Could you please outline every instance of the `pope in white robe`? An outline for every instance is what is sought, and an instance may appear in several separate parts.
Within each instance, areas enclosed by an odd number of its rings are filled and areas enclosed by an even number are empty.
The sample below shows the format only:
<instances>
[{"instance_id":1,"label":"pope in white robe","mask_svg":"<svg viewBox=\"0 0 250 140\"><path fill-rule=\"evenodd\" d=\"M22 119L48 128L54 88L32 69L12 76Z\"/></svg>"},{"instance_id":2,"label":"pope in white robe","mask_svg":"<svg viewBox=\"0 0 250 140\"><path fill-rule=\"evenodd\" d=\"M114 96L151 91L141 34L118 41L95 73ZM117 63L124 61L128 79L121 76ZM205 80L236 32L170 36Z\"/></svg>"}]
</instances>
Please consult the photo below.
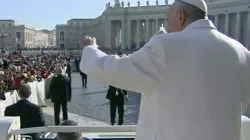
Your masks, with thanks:
<instances>
[{"instance_id":1,"label":"pope in white robe","mask_svg":"<svg viewBox=\"0 0 250 140\"><path fill-rule=\"evenodd\" d=\"M128 56L120 57L116 55L108 55L98 49L95 39L86 36L80 65L81 71L87 74L91 78L105 84L136 92L142 93L142 101L136 135L136 140L239 140L241 123L242 108L245 109L248 103L250 95L250 53L243 45L236 41L219 32L210 20L206 19L198 19L190 22L184 11L185 7L181 10L179 15L175 15L178 8L187 4L197 8L203 13L207 14L207 8L204 0L177 0L171 7L168 12L168 30L172 33L157 35L153 36L145 46L138 51Z\"/></svg>"}]
</instances>

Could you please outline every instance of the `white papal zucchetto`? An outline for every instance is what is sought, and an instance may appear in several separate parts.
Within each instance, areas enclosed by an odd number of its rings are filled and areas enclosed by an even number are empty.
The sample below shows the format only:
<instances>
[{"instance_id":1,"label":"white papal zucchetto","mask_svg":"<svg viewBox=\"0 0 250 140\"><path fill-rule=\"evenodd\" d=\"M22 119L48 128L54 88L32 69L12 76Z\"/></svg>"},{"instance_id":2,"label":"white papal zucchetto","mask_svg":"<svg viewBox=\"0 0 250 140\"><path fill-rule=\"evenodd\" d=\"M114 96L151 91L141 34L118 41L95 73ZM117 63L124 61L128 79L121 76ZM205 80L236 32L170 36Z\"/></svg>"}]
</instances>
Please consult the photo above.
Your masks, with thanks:
<instances>
[{"instance_id":1,"label":"white papal zucchetto","mask_svg":"<svg viewBox=\"0 0 250 140\"><path fill-rule=\"evenodd\" d=\"M207 14L208 9L207 11L207 5L205 1L206 0L179 0L189 4L194 6L198 8Z\"/></svg>"}]
</instances>

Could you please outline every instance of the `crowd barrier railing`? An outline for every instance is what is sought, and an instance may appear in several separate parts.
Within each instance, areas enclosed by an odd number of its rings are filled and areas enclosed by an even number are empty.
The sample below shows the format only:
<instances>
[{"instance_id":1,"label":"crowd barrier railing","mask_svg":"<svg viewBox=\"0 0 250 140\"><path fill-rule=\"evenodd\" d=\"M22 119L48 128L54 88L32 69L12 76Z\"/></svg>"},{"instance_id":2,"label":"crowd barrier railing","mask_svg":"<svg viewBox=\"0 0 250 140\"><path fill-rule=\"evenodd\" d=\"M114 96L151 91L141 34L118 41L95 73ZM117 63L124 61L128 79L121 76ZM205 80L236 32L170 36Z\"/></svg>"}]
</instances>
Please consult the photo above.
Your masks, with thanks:
<instances>
[{"instance_id":1,"label":"crowd barrier railing","mask_svg":"<svg viewBox=\"0 0 250 140\"><path fill-rule=\"evenodd\" d=\"M131 133L129 135L134 137L136 133L136 127L138 127L134 125L128 126L52 126L38 127L30 128L20 129L20 118L18 117L3 117L5 118L0 118L0 137L4 140L11 140L9 139L3 139L5 138L13 136L18 136L30 133L36 133L43 132L47 133L49 132L53 133L64 132L82 132L84 135L93 134L101 136L105 136L104 135L106 132L107 136L113 136L113 138L117 137L118 136L123 134L121 133L127 133L127 134L123 135L128 137L128 132L129 133ZM250 132L249 134L250 128L250 119L246 117L242 116L241 131L241 139L239 140L249 140L250 138ZM45 136L43 140L47 140Z\"/></svg>"},{"instance_id":2,"label":"crowd barrier railing","mask_svg":"<svg viewBox=\"0 0 250 140\"><path fill-rule=\"evenodd\" d=\"M49 88L53 75L52 75L47 79L39 82L37 81L27 83L30 85L31 89L31 96L27 99L31 102L37 105L42 107L46 106L45 100L48 93ZM4 116L4 112L7 106L9 106L18 102L20 99L18 95L16 90L12 90L14 91L10 91L6 93L5 94L6 100L0 100L0 117L2 117ZM65 70L63 70L63 74L65 75Z\"/></svg>"},{"instance_id":3,"label":"crowd barrier railing","mask_svg":"<svg viewBox=\"0 0 250 140\"><path fill-rule=\"evenodd\" d=\"M46 106L45 102L46 88L47 88L48 90L48 85L47 87L45 86L46 84L44 83L48 83L45 79L44 81L38 82L36 81L28 83L30 85L31 89L31 96L27 99L31 102L37 105L42 106ZM11 105L17 103L20 99L18 95L16 90L12 90L14 91L10 91L6 93L5 94L6 100L1 100L0 103L0 117L2 117L4 116L4 112L6 107ZM49 81L51 79L50 77Z\"/></svg>"}]
</instances>

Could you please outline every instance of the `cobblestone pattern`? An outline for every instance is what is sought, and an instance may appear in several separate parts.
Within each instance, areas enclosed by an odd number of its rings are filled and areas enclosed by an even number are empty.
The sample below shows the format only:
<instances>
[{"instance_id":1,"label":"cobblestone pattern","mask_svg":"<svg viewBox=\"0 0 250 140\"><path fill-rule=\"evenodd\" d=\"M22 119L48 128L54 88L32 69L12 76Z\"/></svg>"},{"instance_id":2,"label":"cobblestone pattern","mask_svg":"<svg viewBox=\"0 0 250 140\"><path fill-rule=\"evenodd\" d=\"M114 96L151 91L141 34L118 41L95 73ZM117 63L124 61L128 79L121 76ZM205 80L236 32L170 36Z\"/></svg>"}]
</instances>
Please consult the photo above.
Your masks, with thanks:
<instances>
[{"instance_id":1,"label":"cobblestone pattern","mask_svg":"<svg viewBox=\"0 0 250 140\"><path fill-rule=\"evenodd\" d=\"M68 105L68 112L73 113L83 117L80 120L86 120L85 122L90 124L94 124L95 120L102 122L109 123L110 121L109 101L105 98L107 92L108 86L97 84L93 82L89 81L87 89L83 89L81 86L81 79L79 75L74 73L73 75L72 73L72 90L73 88L72 96L72 100ZM133 124L137 124L139 109L141 95L137 93L133 93L129 92L129 100L125 105L125 109L124 124L128 124L132 125ZM48 124L53 123L53 117L51 116L46 115L46 122L48 122ZM47 100L47 105L53 107L53 104L48 101ZM86 117L90 118L92 119L86 119ZM76 116L76 118L74 118L79 120Z\"/></svg>"}]
</instances>

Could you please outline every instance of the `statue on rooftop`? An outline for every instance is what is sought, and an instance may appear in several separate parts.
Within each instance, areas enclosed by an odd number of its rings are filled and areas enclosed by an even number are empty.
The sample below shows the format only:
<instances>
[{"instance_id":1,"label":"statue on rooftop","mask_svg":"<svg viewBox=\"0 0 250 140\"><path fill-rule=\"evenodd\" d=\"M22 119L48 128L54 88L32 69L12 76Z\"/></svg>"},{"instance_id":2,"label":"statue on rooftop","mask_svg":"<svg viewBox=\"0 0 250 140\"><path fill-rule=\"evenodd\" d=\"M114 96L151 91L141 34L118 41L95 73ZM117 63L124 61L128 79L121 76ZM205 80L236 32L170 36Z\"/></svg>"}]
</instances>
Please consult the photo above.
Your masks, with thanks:
<instances>
[{"instance_id":1,"label":"statue on rooftop","mask_svg":"<svg viewBox=\"0 0 250 140\"><path fill-rule=\"evenodd\" d=\"M156 6L160 5L159 4L158 0L156 0Z\"/></svg>"},{"instance_id":2,"label":"statue on rooftop","mask_svg":"<svg viewBox=\"0 0 250 140\"><path fill-rule=\"evenodd\" d=\"M146 1L147 6L149 6L149 0Z\"/></svg>"},{"instance_id":3,"label":"statue on rooftop","mask_svg":"<svg viewBox=\"0 0 250 140\"><path fill-rule=\"evenodd\" d=\"M121 2L122 7L124 7L124 1Z\"/></svg>"},{"instance_id":4,"label":"statue on rooftop","mask_svg":"<svg viewBox=\"0 0 250 140\"><path fill-rule=\"evenodd\" d=\"M165 0L165 4L168 5L168 0Z\"/></svg>"},{"instance_id":5,"label":"statue on rooftop","mask_svg":"<svg viewBox=\"0 0 250 140\"><path fill-rule=\"evenodd\" d=\"M127 6L130 7L130 2L129 0Z\"/></svg>"},{"instance_id":6,"label":"statue on rooftop","mask_svg":"<svg viewBox=\"0 0 250 140\"><path fill-rule=\"evenodd\" d=\"M108 8L110 8L111 4L112 3L108 2Z\"/></svg>"},{"instance_id":7,"label":"statue on rooftop","mask_svg":"<svg viewBox=\"0 0 250 140\"><path fill-rule=\"evenodd\" d=\"M115 0L115 7L120 7L120 0Z\"/></svg>"},{"instance_id":8,"label":"statue on rooftop","mask_svg":"<svg viewBox=\"0 0 250 140\"><path fill-rule=\"evenodd\" d=\"M139 8L140 6L140 1L137 2L138 6Z\"/></svg>"},{"instance_id":9,"label":"statue on rooftop","mask_svg":"<svg viewBox=\"0 0 250 140\"><path fill-rule=\"evenodd\" d=\"M115 0L115 4L119 4L121 2L119 0Z\"/></svg>"}]
</instances>

